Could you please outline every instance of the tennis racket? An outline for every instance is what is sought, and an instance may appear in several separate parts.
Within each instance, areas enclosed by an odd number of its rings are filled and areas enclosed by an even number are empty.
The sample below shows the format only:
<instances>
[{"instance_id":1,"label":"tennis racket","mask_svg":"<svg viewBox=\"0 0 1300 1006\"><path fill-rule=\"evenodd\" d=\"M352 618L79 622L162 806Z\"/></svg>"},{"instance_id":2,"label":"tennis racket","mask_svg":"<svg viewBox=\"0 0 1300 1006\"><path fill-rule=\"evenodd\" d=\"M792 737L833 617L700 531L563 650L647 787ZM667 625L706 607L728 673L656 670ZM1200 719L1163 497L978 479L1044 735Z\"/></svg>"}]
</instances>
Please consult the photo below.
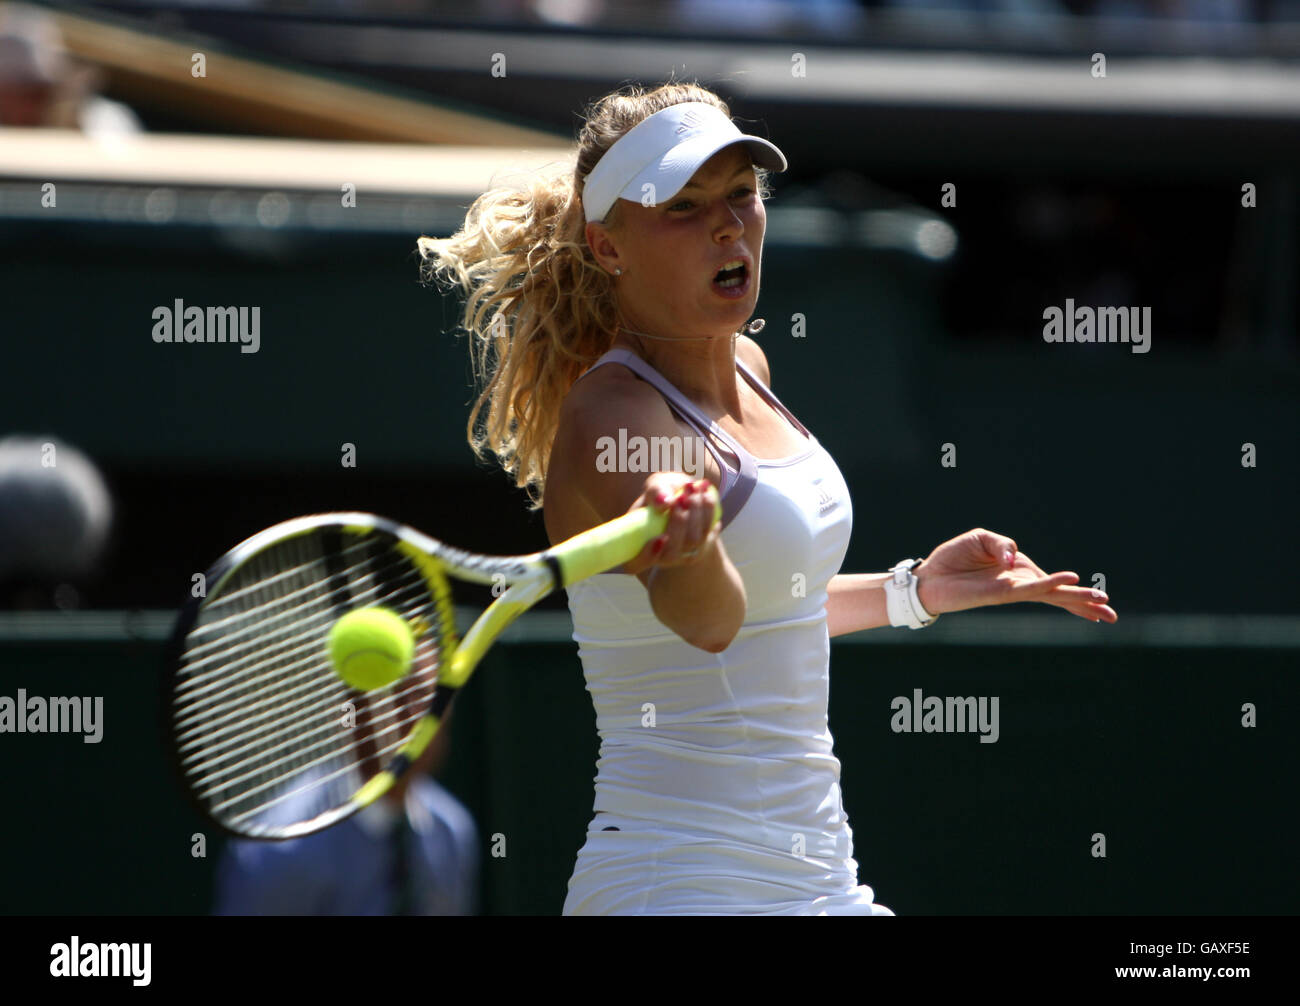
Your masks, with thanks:
<instances>
[{"instance_id":1,"label":"tennis racket","mask_svg":"<svg viewBox=\"0 0 1300 1006\"><path fill-rule=\"evenodd\" d=\"M206 575L206 597L192 599L181 612L173 635L164 702L170 711L170 745L183 783L200 812L228 834L278 841L313 833L347 818L388 791L430 744L453 699L502 630L550 592L628 562L665 529L669 514L644 506L540 553L494 558L457 549L391 520L365 513L330 513L296 518L257 533L224 555ZM383 605L407 621L416 643L411 671L387 687L360 692L337 676L326 643L333 624L350 610ZM455 634L452 580L491 585L496 596L461 639Z\"/></svg>"}]
</instances>

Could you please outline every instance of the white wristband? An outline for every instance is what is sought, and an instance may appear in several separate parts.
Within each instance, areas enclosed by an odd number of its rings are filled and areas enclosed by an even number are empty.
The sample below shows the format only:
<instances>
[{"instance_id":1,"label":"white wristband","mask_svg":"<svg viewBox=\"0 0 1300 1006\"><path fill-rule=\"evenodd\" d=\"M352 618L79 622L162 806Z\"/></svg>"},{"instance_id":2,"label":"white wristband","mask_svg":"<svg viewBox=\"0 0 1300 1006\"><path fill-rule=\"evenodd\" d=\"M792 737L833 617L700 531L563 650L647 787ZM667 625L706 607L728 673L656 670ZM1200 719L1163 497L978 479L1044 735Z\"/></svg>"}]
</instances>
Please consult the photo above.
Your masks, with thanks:
<instances>
[{"instance_id":1,"label":"white wristband","mask_svg":"<svg viewBox=\"0 0 1300 1006\"><path fill-rule=\"evenodd\" d=\"M929 614L920 603L918 592L918 579L913 575L912 568L922 560L908 559L891 568L892 577L883 584L891 626L907 626L913 629L923 628L933 623L939 616Z\"/></svg>"}]
</instances>

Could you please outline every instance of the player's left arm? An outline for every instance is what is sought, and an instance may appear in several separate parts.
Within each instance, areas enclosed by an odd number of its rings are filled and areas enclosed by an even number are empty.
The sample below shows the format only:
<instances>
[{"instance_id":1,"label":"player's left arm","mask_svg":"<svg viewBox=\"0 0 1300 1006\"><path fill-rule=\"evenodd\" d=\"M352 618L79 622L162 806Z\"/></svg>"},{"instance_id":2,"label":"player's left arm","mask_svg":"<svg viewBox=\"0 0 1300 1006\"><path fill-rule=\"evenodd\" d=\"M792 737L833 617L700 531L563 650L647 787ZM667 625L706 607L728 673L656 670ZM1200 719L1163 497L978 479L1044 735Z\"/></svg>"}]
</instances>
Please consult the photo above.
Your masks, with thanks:
<instances>
[{"instance_id":1,"label":"player's left arm","mask_svg":"<svg viewBox=\"0 0 1300 1006\"><path fill-rule=\"evenodd\" d=\"M1020 602L1050 603L1089 621L1117 622L1118 615L1109 605L1105 591L1078 586L1079 574L1068 570L1049 575L1020 550L1013 539L978 527L939 545L913 572L918 580L917 595L923 608L931 615ZM890 624L883 587L890 573L873 574L838 574L829 583L827 608L829 635L834 636Z\"/></svg>"}]
</instances>

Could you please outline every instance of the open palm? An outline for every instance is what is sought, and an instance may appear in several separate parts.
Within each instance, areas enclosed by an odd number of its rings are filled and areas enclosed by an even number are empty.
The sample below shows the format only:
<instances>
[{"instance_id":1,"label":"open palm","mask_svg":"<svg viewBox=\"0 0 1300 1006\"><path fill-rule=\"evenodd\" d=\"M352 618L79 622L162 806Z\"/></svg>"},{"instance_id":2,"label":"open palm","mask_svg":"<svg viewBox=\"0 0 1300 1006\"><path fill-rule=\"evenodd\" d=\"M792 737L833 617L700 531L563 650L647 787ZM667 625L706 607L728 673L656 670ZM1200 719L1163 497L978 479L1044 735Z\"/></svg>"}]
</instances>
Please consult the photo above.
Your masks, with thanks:
<instances>
[{"instance_id":1,"label":"open palm","mask_svg":"<svg viewBox=\"0 0 1300 1006\"><path fill-rule=\"evenodd\" d=\"M1106 603L1109 599L1103 591L1077 586L1080 578L1076 572L1046 573L1026 555L1020 552L1011 538L977 527L936 547L916 571L919 579L918 594L924 609L935 615L980 607L1025 602L1039 602L1055 605L1090 621L1117 622L1117 613Z\"/></svg>"}]
</instances>

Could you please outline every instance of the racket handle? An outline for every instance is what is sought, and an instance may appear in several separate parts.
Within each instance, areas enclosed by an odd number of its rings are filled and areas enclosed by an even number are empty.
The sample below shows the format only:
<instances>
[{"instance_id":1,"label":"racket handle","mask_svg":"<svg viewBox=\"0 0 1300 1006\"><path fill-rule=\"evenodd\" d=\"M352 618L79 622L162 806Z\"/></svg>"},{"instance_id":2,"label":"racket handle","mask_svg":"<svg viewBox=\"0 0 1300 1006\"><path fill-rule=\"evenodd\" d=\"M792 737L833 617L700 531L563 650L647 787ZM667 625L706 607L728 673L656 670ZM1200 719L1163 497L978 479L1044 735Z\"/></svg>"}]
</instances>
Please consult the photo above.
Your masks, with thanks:
<instances>
[{"instance_id":1,"label":"racket handle","mask_svg":"<svg viewBox=\"0 0 1300 1006\"><path fill-rule=\"evenodd\" d=\"M557 561L561 569L564 586L610 570L636 557L649 542L663 533L672 510L662 512L651 506L643 506L611 521L581 533L554 547L546 553ZM709 487L715 503L714 527L722 520L722 508L716 487Z\"/></svg>"}]
</instances>

